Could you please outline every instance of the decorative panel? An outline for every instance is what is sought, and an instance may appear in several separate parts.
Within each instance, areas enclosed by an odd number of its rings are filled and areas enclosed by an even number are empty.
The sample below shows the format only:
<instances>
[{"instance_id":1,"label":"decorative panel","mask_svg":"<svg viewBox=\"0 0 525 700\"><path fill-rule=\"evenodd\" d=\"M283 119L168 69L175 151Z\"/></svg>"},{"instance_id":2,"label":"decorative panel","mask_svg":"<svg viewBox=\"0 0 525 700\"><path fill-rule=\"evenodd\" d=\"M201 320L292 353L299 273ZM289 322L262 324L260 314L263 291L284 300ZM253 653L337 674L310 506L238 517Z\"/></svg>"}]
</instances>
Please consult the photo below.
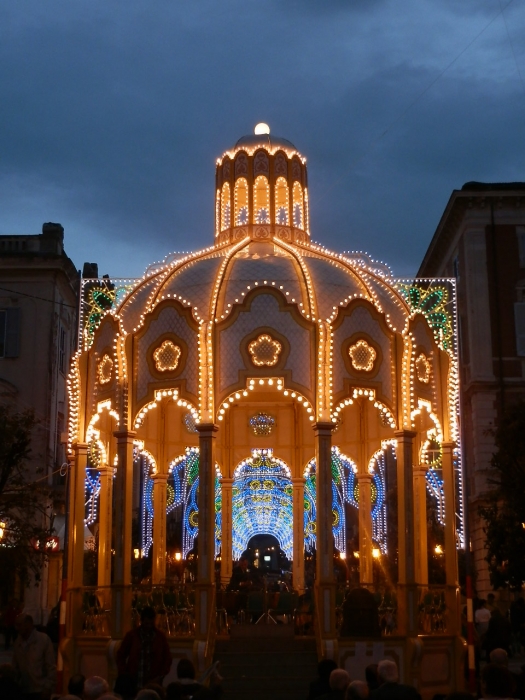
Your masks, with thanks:
<instances>
[{"instance_id":1,"label":"decorative panel","mask_svg":"<svg viewBox=\"0 0 525 700\"><path fill-rule=\"evenodd\" d=\"M189 326L185 318L179 314L176 308L172 306L167 306L160 311L158 318L152 320L146 332L137 340L138 354L138 370L136 374L136 385L135 396L139 402L146 396L149 382L155 382L159 380L151 374L147 359L147 351L161 345L161 341L156 344L155 340L166 333L172 333L179 337L187 344L187 355L184 359L184 368L181 373L176 375L176 379L186 379L186 386L189 393L198 396L198 340L196 332Z\"/></svg>"},{"instance_id":2,"label":"decorative panel","mask_svg":"<svg viewBox=\"0 0 525 700\"><path fill-rule=\"evenodd\" d=\"M357 306L350 315L345 317L340 326L334 331L333 348L334 365L333 370L333 390L335 395L344 389L344 378L349 377L341 352L341 347L346 339L359 333L363 333L373 339L381 349L382 363L377 373L373 375L373 380L381 382L383 395L389 400L393 400L392 375L391 371L392 357L391 342L381 327L380 323L373 317L371 312L363 306Z\"/></svg>"},{"instance_id":3,"label":"decorative panel","mask_svg":"<svg viewBox=\"0 0 525 700\"><path fill-rule=\"evenodd\" d=\"M253 290L255 281L259 285L268 284L277 289L284 287L281 291L286 297L287 301L294 303L303 303L307 309L307 299L305 294L303 299L303 293L298 277L298 272L290 256L272 254L258 258L253 257L249 258L240 255L236 256L230 269L227 281L225 281L225 291L224 302L218 315L224 314L229 309L228 304L233 305L236 299L242 302L245 295L249 292L248 287L249 284ZM274 248L268 245L269 250Z\"/></svg>"},{"instance_id":4,"label":"decorative panel","mask_svg":"<svg viewBox=\"0 0 525 700\"><path fill-rule=\"evenodd\" d=\"M359 283L358 279L348 271L336 263L328 260L304 255L304 261L309 269L315 291L319 316L325 320L334 314L334 307L339 307L340 302L357 294L366 294L366 287Z\"/></svg>"},{"instance_id":5,"label":"decorative panel","mask_svg":"<svg viewBox=\"0 0 525 700\"><path fill-rule=\"evenodd\" d=\"M277 300L273 295L261 293L253 299L250 311L241 311L233 324L220 332L219 355L217 366L219 388L221 392L229 386L237 383L239 379L238 370L250 369L244 363L240 348L241 342L246 335L260 327L274 329L288 340L291 348L284 369L291 369L293 381L312 390L311 381L311 355L314 350L313 345L313 337L308 330L297 323L290 312L281 311Z\"/></svg>"},{"instance_id":6,"label":"decorative panel","mask_svg":"<svg viewBox=\"0 0 525 700\"><path fill-rule=\"evenodd\" d=\"M197 306L197 313L200 318L207 320L209 316L209 308L215 281L219 268L223 259L221 255L199 260L193 263L189 262L180 272L173 275L160 291L161 295L181 296L191 303L192 308Z\"/></svg>"}]
</instances>

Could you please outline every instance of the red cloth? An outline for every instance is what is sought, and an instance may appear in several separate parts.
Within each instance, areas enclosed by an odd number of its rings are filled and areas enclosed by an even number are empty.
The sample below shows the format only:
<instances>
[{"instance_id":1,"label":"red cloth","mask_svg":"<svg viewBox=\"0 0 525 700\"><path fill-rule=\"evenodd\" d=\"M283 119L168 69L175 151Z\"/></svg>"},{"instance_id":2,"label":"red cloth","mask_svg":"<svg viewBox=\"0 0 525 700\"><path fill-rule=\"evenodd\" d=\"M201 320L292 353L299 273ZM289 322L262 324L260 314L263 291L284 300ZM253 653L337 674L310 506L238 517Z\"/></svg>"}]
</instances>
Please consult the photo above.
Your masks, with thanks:
<instances>
[{"instance_id":1,"label":"red cloth","mask_svg":"<svg viewBox=\"0 0 525 700\"><path fill-rule=\"evenodd\" d=\"M137 676L140 660L141 648L142 642L140 632L140 628L136 628L126 634L117 652L116 657L117 665L119 674L128 674L134 677ZM145 684L158 678L167 675L171 667L172 657L166 637L161 631L155 629L155 634L151 645L149 661L149 677L142 680L142 683Z\"/></svg>"}]
</instances>

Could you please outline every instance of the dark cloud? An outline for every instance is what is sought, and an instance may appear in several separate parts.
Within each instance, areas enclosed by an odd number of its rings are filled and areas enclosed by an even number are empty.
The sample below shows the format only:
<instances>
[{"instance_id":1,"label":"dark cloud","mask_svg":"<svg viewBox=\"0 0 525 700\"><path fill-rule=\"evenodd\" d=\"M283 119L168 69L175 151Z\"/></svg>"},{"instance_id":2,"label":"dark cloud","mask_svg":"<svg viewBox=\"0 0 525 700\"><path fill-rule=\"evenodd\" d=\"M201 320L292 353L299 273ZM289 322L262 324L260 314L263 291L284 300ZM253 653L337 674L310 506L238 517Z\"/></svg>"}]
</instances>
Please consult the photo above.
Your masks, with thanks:
<instances>
[{"instance_id":1,"label":"dark cloud","mask_svg":"<svg viewBox=\"0 0 525 700\"><path fill-rule=\"evenodd\" d=\"M466 52L465 48L499 12L498 1L405 0L403 14L394 0L311 0L253 3L211 0L120 4L97 0L84 4L28 0L22 4L5 4L0 10L0 24L6 29L0 49L0 84L4 101L0 113L0 232L37 232L42 220L59 220L66 228L66 248L79 267L84 259L99 260L106 272L136 275L166 252L209 245L213 238L214 159L259 121L269 121L273 133L290 139L308 157L313 237L337 249L368 249L372 255L391 263L397 274L412 274L417 268L452 189L471 179L501 180L522 179L525 93L518 69L525 75L525 54L519 40L525 21L516 1L505 10L511 42L500 14Z\"/></svg>"}]
</instances>

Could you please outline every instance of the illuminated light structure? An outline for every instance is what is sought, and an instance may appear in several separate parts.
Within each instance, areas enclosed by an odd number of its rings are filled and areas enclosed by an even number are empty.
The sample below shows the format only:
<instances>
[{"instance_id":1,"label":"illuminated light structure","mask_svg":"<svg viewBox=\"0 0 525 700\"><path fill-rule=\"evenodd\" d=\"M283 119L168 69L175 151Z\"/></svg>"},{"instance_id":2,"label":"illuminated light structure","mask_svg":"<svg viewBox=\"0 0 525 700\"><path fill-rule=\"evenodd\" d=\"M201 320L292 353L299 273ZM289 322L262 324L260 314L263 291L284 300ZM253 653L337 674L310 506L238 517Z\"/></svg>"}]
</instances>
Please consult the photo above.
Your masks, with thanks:
<instances>
[{"instance_id":1,"label":"illuminated light structure","mask_svg":"<svg viewBox=\"0 0 525 700\"><path fill-rule=\"evenodd\" d=\"M234 556L237 560L248 547L249 539L262 532L273 535L278 541L281 548L289 559L293 559L293 488L290 469L283 461L273 457L273 449L253 449L251 458L242 461L234 473L232 497L232 539Z\"/></svg>"},{"instance_id":2,"label":"illuminated light structure","mask_svg":"<svg viewBox=\"0 0 525 700\"><path fill-rule=\"evenodd\" d=\"M316 610L324 625L320 653L328 656L335 636L333 546L346 556L351 529L357 561L362 585L374 586L374 567L390 558L398 563L398 633L408 637L418 634L415 588L428 586L426 498L429 491L443 529L447 604L451 610L457 600L457 545L462 545L461 469L458 421L458 382L454 284L453 280L395 280L387 267L360 253L335 253L310 240L306 160L290 141L274 137L266 126L256 134L242 138L216 161L215 240L204 250L174 254L150 266L141 280L87 280L81 327L82 348L75 357L69 383L71 405L69 435L74 478L71 486L70 597L80 610L79 592L83 584L83 539L76 536L86 517L86 495L93 494L90 517L99 518L98 542L104 553L98 583L108 591L112 638L121 639L130 618L133 550L141 552L143 572L155 587L164 583L173 540L184 557L194 553L197 564L196 648L205 655L213 625L215 557L220 554L221 582L228 583L235 562L255 535L274 535L291 563L294 587L305 589L305 551L316 553ZM70 637L83 639L76 618L69 621ZM448 630L457 634L452 614ZM390 511L389 493L398 501ZM398 527L388 529L394 513Z\"/></svg>"}]
</instances>

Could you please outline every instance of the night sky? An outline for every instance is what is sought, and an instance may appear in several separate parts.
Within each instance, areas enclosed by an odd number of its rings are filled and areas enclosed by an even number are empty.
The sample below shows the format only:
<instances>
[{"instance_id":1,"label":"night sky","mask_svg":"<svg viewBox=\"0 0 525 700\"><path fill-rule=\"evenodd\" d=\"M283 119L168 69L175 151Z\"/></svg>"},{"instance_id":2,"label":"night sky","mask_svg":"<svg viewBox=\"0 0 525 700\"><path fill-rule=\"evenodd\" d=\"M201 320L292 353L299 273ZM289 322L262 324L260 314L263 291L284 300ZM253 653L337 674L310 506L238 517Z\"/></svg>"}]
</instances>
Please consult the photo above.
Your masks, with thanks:
<instances>
[{"instance_id":1,"label":"night sky","mask_svg":"<svg viewBox=\"0 0 525 700\"><path fill-rule=\"evenodd\" d=\"M186 0L67 0L7 0L0 5L0 234L38 234L44 221L60 222L65 228L65 250L79 269L84 261L98 262L100 274L139 277L147 266L172 251L193 250L213 243L215 159L262 120L270 125L272 134L291 140L308 161L312 238L334 250L362 250L390 265L397 276L414 275L453 190L470 180L493 182L525 180L525 0Z\"/></svg>"}]
</instances>

